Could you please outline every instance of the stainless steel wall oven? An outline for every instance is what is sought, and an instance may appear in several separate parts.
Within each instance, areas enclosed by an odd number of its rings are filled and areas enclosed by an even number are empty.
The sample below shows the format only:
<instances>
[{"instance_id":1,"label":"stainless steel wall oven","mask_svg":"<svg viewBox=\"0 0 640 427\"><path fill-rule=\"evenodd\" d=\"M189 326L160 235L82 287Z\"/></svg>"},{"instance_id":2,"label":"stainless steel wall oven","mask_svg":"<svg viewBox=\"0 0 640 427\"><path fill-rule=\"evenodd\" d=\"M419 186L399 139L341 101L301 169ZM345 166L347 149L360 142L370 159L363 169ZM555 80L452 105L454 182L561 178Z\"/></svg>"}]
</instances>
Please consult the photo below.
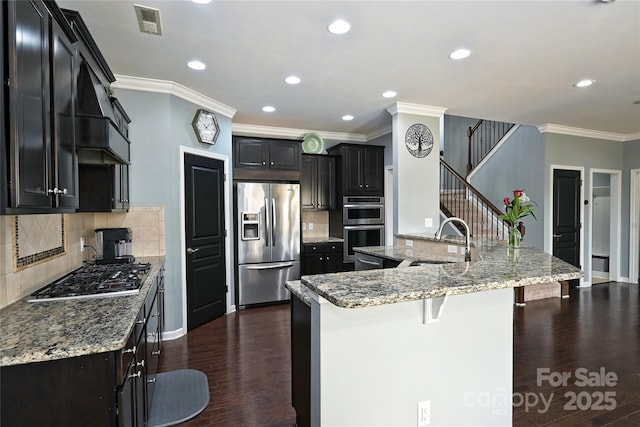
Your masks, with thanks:
<instances>
[{"instance_id":1,"label":"stainless steel wall oven","mask_svg":"<svg viewBox=\"0 0 640 427\"><path fill-rule=\"evenodd\" d=\"M384 197L354 196L345 196L343 199L343 226L352 225L365 225L376 224L374 225L384 224Z\"/></svg>"},{"instance_id":2,"label":"stainless steel wall oven","mask_svg":"<svg viewBox=\"0 0 640 427\"><path fill-rule=\"evenodd\" d=\"M379 246L384 245L384 224L378 224L376 225L367 225L345 226L343 228L344 247L343 258L343 262L355 262L355 254L353 250L354 247Z\"/></svg>"}]
</instances>

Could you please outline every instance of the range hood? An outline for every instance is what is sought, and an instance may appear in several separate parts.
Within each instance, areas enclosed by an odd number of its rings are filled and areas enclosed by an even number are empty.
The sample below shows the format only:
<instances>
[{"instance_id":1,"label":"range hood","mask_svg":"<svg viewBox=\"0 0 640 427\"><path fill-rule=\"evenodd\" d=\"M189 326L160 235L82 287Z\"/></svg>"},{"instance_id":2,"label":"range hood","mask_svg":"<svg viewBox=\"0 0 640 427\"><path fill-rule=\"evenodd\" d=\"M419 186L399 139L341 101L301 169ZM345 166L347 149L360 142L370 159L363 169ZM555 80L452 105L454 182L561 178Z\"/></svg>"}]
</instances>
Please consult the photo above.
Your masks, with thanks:
<instances>
[{"instance_id":1,"label":"range hood","mask_svg":"<svg viewBox=\"0 0 640 427\"><path fill-rule=\"evenodd\" d=\"M85 61L80 67L77 83L76 140L76 148L79 164L130 164L130 141L119 129L116 123L112 102L107 89L101 82Z\"/></svg>"}]
</instances>

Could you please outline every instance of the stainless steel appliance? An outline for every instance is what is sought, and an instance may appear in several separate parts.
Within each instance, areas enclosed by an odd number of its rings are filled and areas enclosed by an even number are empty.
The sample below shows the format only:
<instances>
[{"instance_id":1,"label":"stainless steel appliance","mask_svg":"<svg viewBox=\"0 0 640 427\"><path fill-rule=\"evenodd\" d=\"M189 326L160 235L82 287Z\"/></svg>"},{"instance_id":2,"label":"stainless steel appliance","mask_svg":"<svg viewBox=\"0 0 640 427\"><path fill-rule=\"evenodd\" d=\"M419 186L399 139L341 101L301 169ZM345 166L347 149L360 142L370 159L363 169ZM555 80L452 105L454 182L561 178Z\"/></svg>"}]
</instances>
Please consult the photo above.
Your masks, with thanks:
<instances>
[{"instance_id":1,"label":"stainless steel appliance","mask_svg":"<svg viewBox=\"0 0 640 427\"><path fill-rule=\"evenodd\" d=\"M150 264L129 263L125 264L109 264L99 265L87 264L38 290L31 295L28 301L33 302L100 297L110 297L137 294L144 280L150 269Z\"/></svg>"},{"instance_id":2,"label":"stainless steel appliance","mask_svg":"<svg viewBox=\"0 0 640 427\"><path fill-rule=\"evenodd\" d=\"M96 254L96 264L116 264L133 262L135 258L132 254L132 233L130 228L102 228L95 230Z\"/></svg>"},{"instance_id":3,"label":"stainless steel appliance","mask_svg":"<svg viewBox=\"0 0 640 427\"><path fill-rule=\"evenodd\" d=\"M290 294L283 284L289 280L296 280L300 278L300 203L299 184L263 183L253 183L237 182L236 201L238 280L238 305L243 306L253 304L289 300Z\"/></svg>"},{"instance_id":4,"label":"stainless steel appliance","mask_svg":"<svg viewBox=\"0 0 640 427\"><path fill-rule=\"evenodd\" d=\"M343 262L355 262L355 254L353 250L354 247L380 246L384 245L384 224L379 224L377 225L370 225L348 226L343 226L343 235L344 241L343 248Z\"/></svg>"},{"instance_id":5,"label":"stainless steel appliance","mask_svg":"<svg viewBox=\"0 0 640 427\"><path fill-rule=\"evenodd\" d=\"M343 225L361 225L374 224L378 225L384 223L384 197L352 196L345 196L343 199Z\"/></svg>"}]
</instances>

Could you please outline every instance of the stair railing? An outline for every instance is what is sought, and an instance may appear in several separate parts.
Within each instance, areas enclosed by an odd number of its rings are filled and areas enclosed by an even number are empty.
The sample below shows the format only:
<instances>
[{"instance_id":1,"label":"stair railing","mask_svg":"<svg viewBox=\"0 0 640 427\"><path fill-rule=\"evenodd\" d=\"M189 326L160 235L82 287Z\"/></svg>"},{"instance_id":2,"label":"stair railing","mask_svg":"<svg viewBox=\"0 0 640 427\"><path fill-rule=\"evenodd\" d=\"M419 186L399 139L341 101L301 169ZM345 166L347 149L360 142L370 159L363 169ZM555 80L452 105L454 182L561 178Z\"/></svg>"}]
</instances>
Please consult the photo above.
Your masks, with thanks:
<instances>
[{"instance_id":1,"label":"stair railing","mask_svg":"<svg viewBox=\"0 0 640 427\"><path fill-rule=\"evenodd\" d=\"M441 211L449 217L454 216L464 219L469 226L471 235L477 239L497 239L502 240L506 238L508 230L508 224L497 217L502 212L442 159L440 159L440 183L441 187L440 204Z\"/></svg>"},{"instance_id":2,"label":"stair railing","mask_svg":"<svg viewBox=\"0 0 640 427\"><path fill-rule=\"evenodd\" d=\"M475 126L469 128L467 132L468 138L468 153L467 176L480 162L498 143L514 125L513 123L500 122L480 119Z\"/></svg>"}]
</instances>

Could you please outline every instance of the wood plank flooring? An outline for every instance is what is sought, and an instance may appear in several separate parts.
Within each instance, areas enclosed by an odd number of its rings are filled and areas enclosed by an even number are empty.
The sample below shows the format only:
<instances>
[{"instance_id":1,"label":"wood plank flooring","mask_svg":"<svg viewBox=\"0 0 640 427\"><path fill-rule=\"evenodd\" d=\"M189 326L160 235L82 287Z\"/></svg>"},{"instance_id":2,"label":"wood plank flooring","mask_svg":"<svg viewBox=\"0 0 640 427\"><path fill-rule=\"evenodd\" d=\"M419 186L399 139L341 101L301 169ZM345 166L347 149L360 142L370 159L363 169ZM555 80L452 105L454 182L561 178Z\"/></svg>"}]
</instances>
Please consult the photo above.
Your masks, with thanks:
<instances>
[{"instance_id":1,"label":"wood plank flooring","mask_svg":"<svg viewBox=\"0 0 640 427\"><path fill-rule=\"evenodd\" d=\"M529 406L522 404L513 408L513 426L640 426L640 304L638 285L611 282L581 289L572 289L570 299L555 298L528 302L525 307L514 307L514 402L529 398ZM290 316L288 303L238 311L195 329L182 338L165 343L160 369L164 371L185 368L198 369L206 373L209 379L211 402L204 412L183 426L250 427L257 426L286 427L295 426L295 414L290 405ZM576 371L583 367L588 374L603 370L617 374L616 386L577 386ZM555 386L544 380L538 387L538 369L545 369L552 375L570 373L565 386ZM597 404L615 406L612 410L589 409ZM571 410L571 393L576 394L575 410ZM546 410L539 396L551 402ZM538 397L538 403L534 406L534 395Z\"/></svg>"}]
</instances>

